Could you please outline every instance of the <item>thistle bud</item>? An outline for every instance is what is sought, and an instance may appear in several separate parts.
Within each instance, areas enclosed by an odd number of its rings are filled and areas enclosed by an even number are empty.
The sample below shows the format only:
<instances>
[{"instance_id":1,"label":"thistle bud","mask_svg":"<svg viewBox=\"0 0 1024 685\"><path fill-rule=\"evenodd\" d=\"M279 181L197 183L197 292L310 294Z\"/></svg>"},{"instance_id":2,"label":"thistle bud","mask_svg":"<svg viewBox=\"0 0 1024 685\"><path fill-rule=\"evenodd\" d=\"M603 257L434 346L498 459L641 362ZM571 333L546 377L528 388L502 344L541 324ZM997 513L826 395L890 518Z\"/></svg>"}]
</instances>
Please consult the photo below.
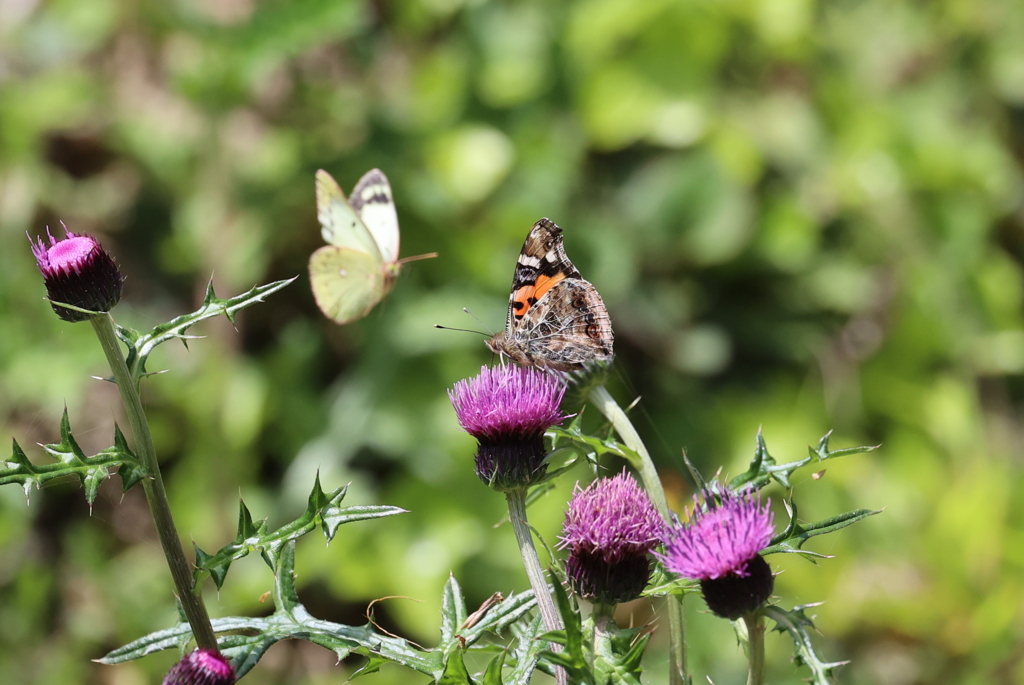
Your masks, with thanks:
<instances>
[{"instance_id":1,"label":"thistle bud","mask_svg":"<svg viewBox=\"0 0 1024 685\"><path fill-rule=\"evenodd\" d=\"M44 281L51 306L60 318L71 323L92 318L91 314L60 306L65 303L92 312L107 312L117 304L121 296L123 280L117 265L96 239L88 235L70 233L65 226L66 238L59 240L55 239L47 229L48 246L42 236L31 246Z\"/></svg>"}]
</instances>

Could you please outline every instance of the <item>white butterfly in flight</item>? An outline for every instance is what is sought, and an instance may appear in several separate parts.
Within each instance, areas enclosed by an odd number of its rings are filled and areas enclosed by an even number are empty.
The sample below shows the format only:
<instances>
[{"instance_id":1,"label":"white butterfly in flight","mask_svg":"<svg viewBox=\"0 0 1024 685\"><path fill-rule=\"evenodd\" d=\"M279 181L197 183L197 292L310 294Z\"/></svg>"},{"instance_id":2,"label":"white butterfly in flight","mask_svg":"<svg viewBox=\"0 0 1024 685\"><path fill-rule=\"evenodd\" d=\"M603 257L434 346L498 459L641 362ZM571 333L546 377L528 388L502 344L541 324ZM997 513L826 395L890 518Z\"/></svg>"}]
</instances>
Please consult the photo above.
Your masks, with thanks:
<instances>
[{"instance_id":1,"label":"white butterfly in flight","mask_svg":"<svg viewBox=\"0 0 1024 685\"><path fill-rule=\"evenodd\" d=\"M399 260L399 226L391 188L383 172L374 168L361 177L347 200L336 180L322 168L315 173L318 216L322 237L329 244L316 250L309 259L310 284L317 304L323 314L338 324L349 323L365 316L393 287L403 262L436 257L437 252Z\"/></svg>"}]
</instances>

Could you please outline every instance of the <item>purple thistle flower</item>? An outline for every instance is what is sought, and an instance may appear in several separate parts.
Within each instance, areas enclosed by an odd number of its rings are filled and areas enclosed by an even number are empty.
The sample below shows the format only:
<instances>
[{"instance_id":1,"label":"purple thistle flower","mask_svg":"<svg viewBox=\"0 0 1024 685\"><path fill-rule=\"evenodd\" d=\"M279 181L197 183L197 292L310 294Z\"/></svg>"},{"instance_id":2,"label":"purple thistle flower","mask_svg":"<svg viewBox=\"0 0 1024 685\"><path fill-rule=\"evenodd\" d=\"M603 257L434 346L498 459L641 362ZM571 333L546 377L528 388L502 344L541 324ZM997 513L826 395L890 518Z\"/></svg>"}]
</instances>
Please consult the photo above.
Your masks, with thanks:
<instances>
[{"instance_id":1,"label":"purple thistle flower","mask_svg":"<svg viewBox=\"0 0 1024 685\"><path fill-rule=\"evenodd\" d=\"M48 246L41 236L32 245L32 250L43 277L52 308L64 321L75 322L90 319L90 314L62 307L56 303L68 304L93 312L108 312L121 298L123 280L116 264L113 259L93 236L70 233L65 226L66 237L61 240L55 239L47 228Z\"/></svg>"},{"instance_id":2,"label":"purple thistle flower","mask_svg":"<svg viewBox=\"0 0 1024 685\"><path fill-rule=\"evenodd\" d=\"M614 604L634 599L640 596L649 579L650 567L647 555L658 543L664 526L661 518L645 493L625 471L616 477L596 480L583 490L577 486L567 512L560 547L571 549L566 565L568 578L574 591L583 598L605 604Z\"/></svg>"},{"instance_id":3,"label":"purple thistle flower","mask_svg":"<svg viewBox=\"0 0 1024 685\"><path fill-rule=\"evenodd\" d=\"M760 607L771 594L774 580L769 566L760 554L774 536L773 517L768 503L761 507L759 494L756 501L749 492L737 495L728 492L720 496L720 503L712 507L713 495L704 493L708 509L703 512L696 508L688 524L670 529L665 536L665 554L657 556L666 569L683 577L700 580L703 593L710 609L717 615L734 620Z\"/></svg>"},{"instance_id":4,"label":"purple thistle flower","mask_svg":"<svg viewBox=\"0 0 1024 685\"><path fill-rule=\"evenodd\" d=\"M645 493L631 476L624 471L615 477L598 479L582 490L577 484L566 515L560 547L584 550L598 554L606 561L613 563L626 557L645 555L658 544L664 526L662 520Z\"/></svg>"},{"instance_id":5,"label":"purple thistle flower","mask_svg":"<svg viewBox=\"0 0 1024 685\"><path fill-rule=\"evenodd\" d=\"M565 389L564 384L558 378L535 369L511 365L491 368L484 366L478 376L458 382L449 392L460 426L480 442L475 461L477 474L483 482L500 491L520 489L536 482L546 473L544 435L547 429L567 418L559 408Z\"/></svg>"},{"instance_id":6,"label":"purple thistle flower","mask_svg":"<svg viewBox=\"0 0 1024 685\"><path fill-rule=\"evenodd\" d=\"M217 651L209 649L197 649L187 655L175 665L164 679L162 685L230 685L236 682L235 673L229 661Z\"/></svg>"}]
</instances>

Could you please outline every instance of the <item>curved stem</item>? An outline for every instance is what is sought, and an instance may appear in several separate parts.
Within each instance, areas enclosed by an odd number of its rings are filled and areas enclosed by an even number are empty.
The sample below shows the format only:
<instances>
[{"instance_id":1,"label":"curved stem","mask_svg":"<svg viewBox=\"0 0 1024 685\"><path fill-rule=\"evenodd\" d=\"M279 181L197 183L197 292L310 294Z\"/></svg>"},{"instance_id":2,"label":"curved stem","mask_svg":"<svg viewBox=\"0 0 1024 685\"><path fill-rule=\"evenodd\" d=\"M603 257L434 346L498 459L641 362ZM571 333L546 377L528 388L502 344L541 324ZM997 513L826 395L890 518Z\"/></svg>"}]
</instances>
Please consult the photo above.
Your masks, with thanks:
<instances>
[{"instance_id":1,"label":"curved stem","mask_svg":"<svg viewBox=\"0 0 1024 685\"><path fill-rule=\"evenodd\" d=\"M764 644L765 624L760 610L746 615L743 619L747 627L748 639L748 653L749 665L747 685L763 685L765 665L764 658Z\"/></svg>"},{"instance_id":2,"label":"curved stem","mask_svg":"<svg viewBox=\"0 0 1024 685\"><path fill-rule=\"evenodd\" d=\"M203 599L192 592L192 577L191 566L186 557L172 517L152 438L136 385L129 372L118 341L111 316L105 313L90 319L112 371L131 425L136 453L151 476L142 482L158 534L172 577L176 591L199 648L218 650L217 641Z\"/></svg>"},{"instance_id":3,"label":"curved stem","mask_svg":"<svg viewBox=\"0 0 1024 685\"><path fill-rule=\"evenodd\" d=\"M528 577L535 596L544 627L548 631L562 630L564 627L547 584L532 537L526 514L526 492L524 488L506 492L506 497L511 522ZM556 667L556 682L560 685L567 685L567 672L560 667ZM553 651L561 651L561 645L552 642L551 647Z\"/></svg>"},{"instance_id":4,"label":"curved stem","mask_svg":"<svg viewBox=\"0 0 1024 685\"><path fill-rule=\"evenodd\" d=\"M673 520L660 479L649 453L626 414L612 397L603 384L592 387L589 394L590 400L610 422L627 447L637 454L637 458L630 460L631 465L637 469L646 491L665 522L672 525ZM688 672L685 639L686 624L681 597L670 596L666 598L665 608L669 618L670 638L670 676L669 681L671 685L681 685L691 682Z\"/></svg>"}]
</instances>

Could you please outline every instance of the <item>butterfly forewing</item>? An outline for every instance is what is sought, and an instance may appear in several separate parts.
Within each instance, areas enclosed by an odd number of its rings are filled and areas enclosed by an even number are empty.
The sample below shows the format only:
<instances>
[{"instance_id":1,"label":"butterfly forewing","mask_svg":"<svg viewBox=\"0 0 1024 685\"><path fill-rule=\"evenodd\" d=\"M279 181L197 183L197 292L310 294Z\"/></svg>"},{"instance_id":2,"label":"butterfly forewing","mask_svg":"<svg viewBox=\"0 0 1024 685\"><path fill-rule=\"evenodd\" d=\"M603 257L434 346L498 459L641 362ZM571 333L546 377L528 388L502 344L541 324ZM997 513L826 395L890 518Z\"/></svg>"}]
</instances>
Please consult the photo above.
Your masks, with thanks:
<instances>
[{"instance_id":1,"label":"butterfly forewing","mask_svg":"<svg viewBox=\"0 0 1024 685\"><path fill-rule=\"evenodd\" d=\"M323 238L328 244L343 248L349 248L363 252L382 261L384 257L373 236L357 211L346 198L339 185L329 173L321 169L316 172L315 178L317 206L317 214Z\"/></svg>"},{"instance_id":2,"label":"butterfly forewing","mask_svg":"<svg viewBox=\"0 0 1024 685\"><path fill-rule=\"evenodd\" d=\"M361 178L351 193L349 203L359 216L371 235L384 260L390 264L398 260L400 239L397 214L390 185L384 173L377 169L372 169Z\"/></svg>"}]
</instances>

